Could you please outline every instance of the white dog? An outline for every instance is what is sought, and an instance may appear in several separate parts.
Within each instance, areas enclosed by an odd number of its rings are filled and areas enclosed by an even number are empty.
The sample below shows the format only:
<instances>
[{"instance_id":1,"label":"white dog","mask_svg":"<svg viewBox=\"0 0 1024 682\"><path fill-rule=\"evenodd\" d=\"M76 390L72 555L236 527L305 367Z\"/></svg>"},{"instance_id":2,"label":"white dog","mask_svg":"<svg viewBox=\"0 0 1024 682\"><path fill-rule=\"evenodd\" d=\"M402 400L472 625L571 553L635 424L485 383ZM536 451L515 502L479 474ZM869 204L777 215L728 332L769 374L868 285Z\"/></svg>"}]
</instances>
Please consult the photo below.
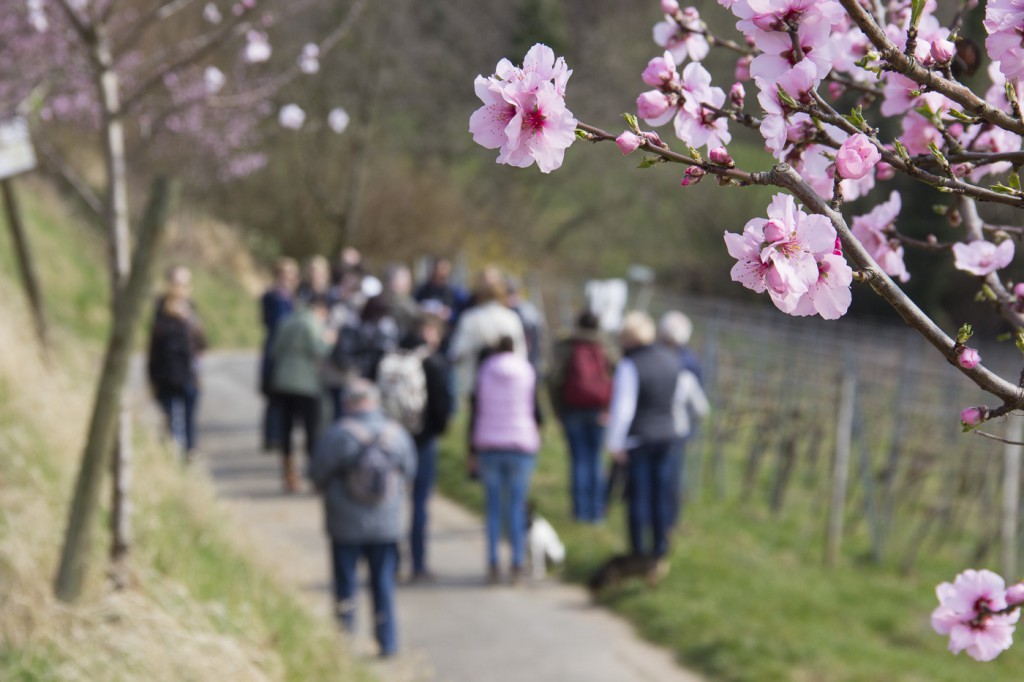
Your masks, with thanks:
<instances>
[{"instance_id":1,"label":"white dog","mask_svg":"<svg viewBox=\"0 0 1024 682\"><path fill-rule=\"evenodd\" d=\"M565 547L552 525L545 519L531 510L527 537L532 567L532 574L535 579L543 579L546 574L548 560L554 565L563 563L565 559Z\"/></svg>"}]
</instances>

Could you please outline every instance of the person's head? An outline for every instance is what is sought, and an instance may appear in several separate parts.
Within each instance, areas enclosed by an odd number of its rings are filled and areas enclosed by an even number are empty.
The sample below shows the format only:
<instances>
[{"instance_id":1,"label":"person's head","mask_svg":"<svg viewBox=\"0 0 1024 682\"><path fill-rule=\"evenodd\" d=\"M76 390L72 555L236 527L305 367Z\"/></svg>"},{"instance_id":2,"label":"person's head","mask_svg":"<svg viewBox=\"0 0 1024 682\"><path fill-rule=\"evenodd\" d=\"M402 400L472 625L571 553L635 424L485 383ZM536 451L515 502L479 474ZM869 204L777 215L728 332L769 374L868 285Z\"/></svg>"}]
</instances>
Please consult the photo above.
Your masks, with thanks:
<instances>
[{"instance_id":1,"label":"person's head","mask_svg":"<svg viewBox=\"0 0 1024 682\"><path fill-rule=\"evenodd\" d=\"M514 351L514 341L510 336L504 335L499 339L494 347L494 351L497 353L510 353Z\"/></svg>"},{"instance_id":2,"label":"person's head","mask_svg":"<svg viewBox=\"0 0 1024 682\"><path fill-rule=\"evenodd\" d=\"M658 325L658 339L664 344L677 348L683 348L689 343L693 329L692 323L688 316L679 311L668 311L660 319Z\"/></svg>"},{"instance_id":3,"label":"person's head","mask_svg":"<svg viewBox=\"0 0 1024 682\"><path fill-rule=\"evenodd\" d=\"M292 258L286 257L282 257L277 259L274 266L274 280L277 287L289 292L295 291L298 281L298 274L299 270L297 262Z\"/></svg>"},{"instance_id":4,"label":"person's head","mask_svg":"<svg viewBox=\"0 0 1024 682\"><path fill-rule=\"evenodd\" d=\"M330 302L326 294L319 293L315 293L306 301L306 307L316 315L322 322L326 322L329 316L330 308Z\"/></svg>"},{"instance_id":5,"label":"person's head","mask_svg":"<svg viewBox=\"0 0 1024 682\"><path fill-rule=\"evenodd\" d=\"M437 315L426 313L420 317L418 330L421 338L429 347L435 349L440 346L446 330L446 324L443 318Z\"/></svg>"},{"instance_id":6,"label":"person's head","mask_svg":"<svg viewBox=\"0 0 1024 682\"><path fill-rule=\"evenodd\" d=\"M450 280L452 272L452 262L447 258L443 257L439 257L434 260L431 273L431 282L436 285L447 285Z\"/></svg>"},{"instance_id":7,"label":"person's head","mask_svg":"<svg viewBox=\"0 0 1024 682\"><path fill-rule=\"evenodd\" d=\"M582 330L592 331L599 329L599 319L593 312L588 309L581 312L577 319L577 327Z\"/></svg>"},{"instance_id":8,"label":"person's head","mask_svg":"<svg viewBox=\"0 0 1024 682\"><path fill-rule=\"evenodd\" d=\"M385 270L383 274L384 285L386 290L394 294L405 295L409 294L412 288L412 277L409 269L406 265L396 263L388 266Z\"/></svg>"},{"instance_id":9,"label":"person's head","mask_svg":"<svg viewBox=\"0 0 1024 682\"><path fill-rule=\"evenodd\" d=\"M340 251L338 259L338 266L344 270L360 268L362 265L362 255L358 250L352 247L345 247Z\"/></svg>"},{"instance_id":10,"label":"person's head","mask_svg":"<svg viewBox=\"0 0 1024 682\"><path fill-rule=\"evenodd\" d=\"M496 301L500 303L504 303L507 295L506 284L505 280L500 270L494 266L488 266L478 275L476 285L474 289L474 296L477 304L481 304Z\"/></svg>"},{"instance_id":11,"label":"person's head","mask_svg":"<svg viewBox=\"0 0 1024 682\"><path fill-rule=\"evenodd\" d=\"M380 405L380 394L376 384L364 378L354 378L346 382L343 391L345 413L364 413L378 410Z\"/></svg>"},{"instance_id":12,"label":"person's head","mask_svg":"<svg viewBox=\"0 0 1024 682\"><path fill-rule=\"evenodd\" d=\"M315 255L306 260L305 277L306 282L312 290L318 292L325 291L329 288L331 275L329 262L326 258L320 255Z\"/></svg>"},{"instance_id":13,"label":"person's head","mask_svg":"<svg viewBox=\"0 0 1024 682\"><path fill-rule=\"evenodd\" d=\"M187 300L191 297L191 289L192 273L187 267L180 265L174 265L168 269L166 273L167 293L168 297L176 299Z\"/></svg>"},{"instance_id":14,"label":"person's head","mask_svg":"<svg viewBox=\"0 0 1024 682\"><path fill-rule=\"evenodd\" d=\"M386 297L382 295L377 295L368 299L364 305L360 317L363 322L376 323L391 313L390 305Z\"/></svg>"},{"instance_id":15,"label":"person's head","mask_svg":"<svg viewBox=\"0 0 1024 682\"><path fill-rule=\"evenodd\" d=\"M620 345L626 350L648 345L654 342L656 338L656 329L653 320L647 313L640 311L631 311L624 316L622 327L619 333Z\"/></svg>"}]
</instances>

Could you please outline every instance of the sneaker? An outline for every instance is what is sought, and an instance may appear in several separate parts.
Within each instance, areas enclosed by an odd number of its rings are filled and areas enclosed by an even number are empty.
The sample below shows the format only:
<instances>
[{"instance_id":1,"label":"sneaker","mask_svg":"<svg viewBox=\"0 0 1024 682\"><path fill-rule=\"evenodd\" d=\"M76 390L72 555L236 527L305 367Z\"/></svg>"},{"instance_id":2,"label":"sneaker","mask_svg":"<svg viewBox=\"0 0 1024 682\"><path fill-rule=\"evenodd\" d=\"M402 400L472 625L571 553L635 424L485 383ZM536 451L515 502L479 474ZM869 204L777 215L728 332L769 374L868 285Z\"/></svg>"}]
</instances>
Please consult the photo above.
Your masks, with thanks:
<instances>
[{"instance_id":1,"label":"sneaker","mask_svg":"<svg viewBox=\"0 0 1024 682\"><path fill-rule=\"evenodd\" d=\"M427 584L436 582L436 575L429 571L419 571L421 572L416 572L410 575L409 580L409 584Z\"/></svg>"},{"instance_id":2,"label":"sneaker","mask_svg":"<svg viewBox=\"0 0 1024 682\"><path fill-rule=\"evenodd\" d=\"M518 586L524 584L525 580L525 575L521 566L512 566L510 576L510 581L512 585Z\"/></svg>"},{"instance_id":3,"label":"sneaker","mask_svg":"<svg viewBox=\"0 0 1024 682\"><path fill-rule=\"evenodd\" d=\"M498 567L493 565L488 568L487 577L487 583L490 585L495 585L499 584L500 580L500 576L499 572Z\"/></svg>"}]
</instances>

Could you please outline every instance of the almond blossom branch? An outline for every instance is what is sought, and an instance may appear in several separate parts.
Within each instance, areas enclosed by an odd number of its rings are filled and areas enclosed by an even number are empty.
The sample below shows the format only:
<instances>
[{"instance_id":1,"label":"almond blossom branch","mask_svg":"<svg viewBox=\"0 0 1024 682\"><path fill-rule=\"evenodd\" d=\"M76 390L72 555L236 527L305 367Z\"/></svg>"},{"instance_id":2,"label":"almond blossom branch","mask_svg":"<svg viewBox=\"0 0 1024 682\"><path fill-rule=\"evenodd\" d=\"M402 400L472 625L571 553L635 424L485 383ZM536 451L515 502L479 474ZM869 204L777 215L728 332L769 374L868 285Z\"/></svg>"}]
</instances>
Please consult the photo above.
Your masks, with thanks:
<instances>
[{"instance_id":1,"label":"almond blossom branch","mask_svg":"<svg viewBox=\"0 0 1024 682\"><path fill-rule=\"evenodd\" d=\"M1016 299L1005 287L997 272L992 272L984 277L984 282L996 296L996 302L1000 315L1018 331L1024 330L1024 316L1015 308ZM971 241L984 239L983 230L983 222L978 213L976 204L970 198L960 197L959 212L962 218L968 240Z\"/></svg>"},{"instance_id":2,"label":"almond blossom branch","mask_svg":"<svg viewBox=\"0 0 1024 682\"><path fill-rule=\"evenodd\" d=\"M847 11L850 17L878 50L888 69L899 73L930 90L940 93L964 107L966 114L982 118L1005 130L1024 136L1024 121L990 105L980 98L970 89L955 81L949 80L922 66L902 52L863 8L858 0L838 0Z\"/></svg>"}]
</instances>

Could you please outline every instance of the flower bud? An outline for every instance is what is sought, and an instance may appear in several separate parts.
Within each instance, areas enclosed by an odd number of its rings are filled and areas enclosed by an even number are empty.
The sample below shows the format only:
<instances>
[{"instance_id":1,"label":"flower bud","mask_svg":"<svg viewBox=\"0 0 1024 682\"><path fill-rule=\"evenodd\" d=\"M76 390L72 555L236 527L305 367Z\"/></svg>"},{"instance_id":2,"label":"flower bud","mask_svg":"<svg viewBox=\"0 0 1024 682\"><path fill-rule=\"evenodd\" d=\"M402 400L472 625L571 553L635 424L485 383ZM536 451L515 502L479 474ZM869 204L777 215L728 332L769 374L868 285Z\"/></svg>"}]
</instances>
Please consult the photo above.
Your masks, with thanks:
<instances>
[{"instance_id":1,"label":"flower bud","mask_svg":"<svg viewBox=\"0 0 1024 682\"><path fill-rule=\"evenodd\" d=\"M725 147L720 146L709 151L709 158L713 163L731 168L735 166L735 164Z\"/></svg>"},{"instance_id":2,"label":"flower bud","mask_svg":"<svg viewBox=\"0 0 1024 682\"><path fill-rule=\"evenodd\" d=\"M667 60L663 57L655 57L650 60L647 66L642 73L641 77L644 83L656 87L662 87L677 79L677 74L675 65Z\"/></svg>"},{"instance_id":3,"label":"flower bud","mask_svg":"<svg viewBox=\"0 0 1024 682\"><path fill-rule=\"evenodd\" d=\"M669 100L665 94L656 90L652 90L640 94L637 100L637 107L638 115L644 119L654 119L664 114L668 109L670 105Z\"/></svg>"},{"instance_id":4,"label":"flower bud","mask_svg":"<svg viewBox=\"0 0 1024 682\"><path fill-rule=\"evenodd\" d=\"M875 146L867 136L860 132L851 136L844 141L836 154L835 161L836 168L840 176L845 179L860 179L867 175L882 157Z\"/></svg>"},{"instance_id":5,"label":"flower bud","mask_svg":"<svg viewBox=\"0 0 1024 682\"><path fill-rule=\"evenodd\" d=\"M681 186L685 187L699 183L705 174L704 170L698 166L691 166L687 168L681 181Z\"/></svg>"},{"instance_id":6,"label":"flower bud","mask_svg":"<svg viewBox=\"0 0 1024 682\"><path fill-rule=\"evenodd\" d=\"M741 82L750 80L750 68L752 61L752 56L746 55L737 60L734 76L735 80Z\"/></svg>"},{"instance_id":7,"label":"flower bud","mask_svg":"<svg viewBox=\"0 0 1024 682\"><path fill-rule=\"evenodd\" d=\"M1024 604L1024 581L1010 586L1006 590L1005 598L1008 605L1009 606Z\"/></svg>"},{"instance_id":8,"label":"flower bud","mask_svg":"<svg viewBox=\"0 0 1024 682\"><path fill-rule=\"evenodd\" d=\"M637 149L643 141L641 137L629 131L624 131L621 135L616 138L615 142L622 154L626 155L631 153Z\"/></svg>"},{"instance_id":9,"label":"flower bud","mask_svg":"<svg viewBox=\"0 0 1024 682\"><path fill-rule=\"evenodd\" d=\"M970 174L975 169L972 163L959 163L951 166L952 173L957 177L964 177Z\"/></svg>"},{"instance_id":10,"label":"flower bud","mask_svg":"<svg viewBox=\"0 0 1024 682\"><path fill-rule=\"evenodd\" d=\"M846 89L844 85L840 83L833 81L828 84L828 90L830 95L833 99L837 99L845 93Z\"/></svg>"},{"instance_id":11,"label":"flower bud","mask_svg":"<svg viewBox=\"0 0 1024 682\"><path fill-rule=\"evenodd\" d=\"M1024 300L1024 282L1020 282L1015 284L1013 288L1013 293L1015 297L1019 300Z\"/></svg>"},{"instance_id":12,"label":"flower bud","mask_svg":"<svg viewBox=\"0 0 1024 682\"><path fill-rule=\"evenodd\" d=\"M644 138L651 144L660 148L668 148L666 144L662 141L658 133L654 131L646 131L642 133Z\"/></svg>"},{"instance_id":13,"label":"flower bud","mask_svg":"<svg viewBox=\"0 0 1024 682\"><path fill-rule=\"evenodd\" d=\"M969 347L964 347L959 353L957 357L957 364L962 368L967 369L971 369L975 367L980 363L981 359L980 355L977 350Z\"/></svg>"},{"instance_id":14,"label":"flower bud","mask_svg":"<svg viewBox=\"0 0 1024 682\"><path fill-rule=\"evenodd\" d=\"M837 236L834 243L833 255L843 256L841 239Z\"/></svg>"},{"instance_id":15,"label":"flower bud","mask_svg":"<svg viewBox=\"0 0 1024 682\"><path fill-rule=\"evenodd\" d=\"M885 181L890 180L895 177L896 172L894 167L884 161L880 161L875 168L876 181Z\"/></svg>"},{"instance_id":16,"label":"flower bud","mask_svg":"<svg viewBox=\"0 0 1024 682\"><path fill-rule=\"evenodd\" d=\"M988 411L986 406L978 406L966 408L960 413L960 421L966 426L976 426L982 423L985 419Z\"/></svg>"},{"instance_id":17,"label":"flower bud","mask_svg":"<svg viewBox=\"0 0 1024 682\"><path fill-rule=\"evenodd\" d=\"M663 13L668 15L672 15L676 12L679 11L680 7L677 0L661 0L661 8Z\"/></svg>"},{"instance_id":18,"label":"flower bud","mask_svg":"<svg viewBox=\"0 0 1024 682\"><path fill-rule=\"evenodd\" d=\"M955 45L952 41L942 39L931 42L930 56L939 64L944 64L950 61L956 53Z\"/></svg>"},{"instance_id":19,"label":"flower bud","mask_svg":"<svg viewBox=\"0 0 1024 682\"><path fill-rule=\"evenodd\" d=\"M745 89L741 82L735 82L730 90L730 102L738 109L743 109L745 98Z\"/></svg>"}]
</instances>

